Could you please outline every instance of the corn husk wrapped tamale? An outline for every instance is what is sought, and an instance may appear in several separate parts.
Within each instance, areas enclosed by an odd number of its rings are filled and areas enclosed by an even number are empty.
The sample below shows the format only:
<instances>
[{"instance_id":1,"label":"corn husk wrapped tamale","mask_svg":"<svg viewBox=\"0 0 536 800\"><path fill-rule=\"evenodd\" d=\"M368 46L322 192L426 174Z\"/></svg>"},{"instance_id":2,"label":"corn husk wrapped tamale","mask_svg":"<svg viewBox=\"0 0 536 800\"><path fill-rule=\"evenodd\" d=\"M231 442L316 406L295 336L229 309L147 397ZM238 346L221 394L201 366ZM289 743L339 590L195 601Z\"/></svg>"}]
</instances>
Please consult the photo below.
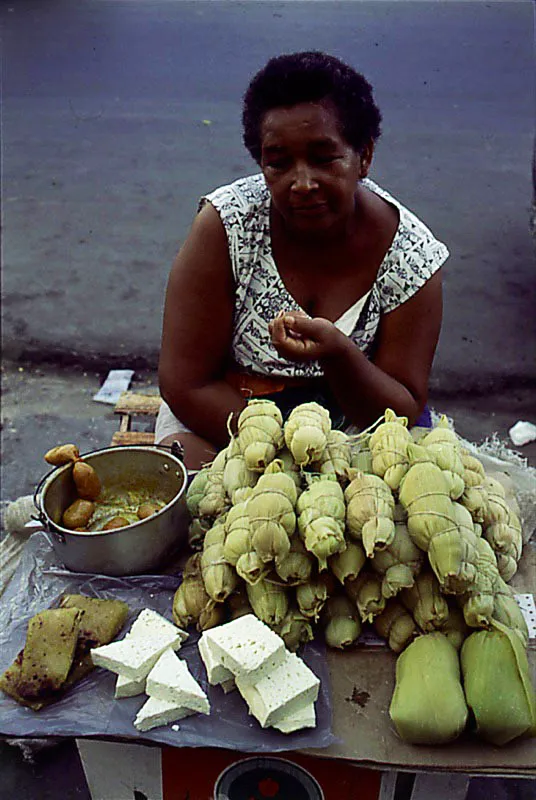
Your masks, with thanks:
<instances>
[{"instance_id":1,"label":"corn husk wrapped tamale","mask_svg":"<svg viewBox=\"0 0 536 800\"><path fill-rule=\"evenodd\" d=\"M488 499L488 493L485 487L486 475L484 468L481 462L466 450L462 448L461 453L461 457L464 468L463 478L465 487L462 495L459 499L460 503L469 510L474 521L478 523L482 523L485 515Z\"/></svg>"},{"instance_id":2,"label":"corn husk wrapped tamale","mask_svg":"<svg viewBox=\"0 0 536 800\"><path fill-rule=\"evenodd\" d=\"M344 649L352 645L358 638L361 632L361 622L355 605L344 595L329 597L321 612L320 623L323 629L326 643L330 648Z\"/></svg>"},{"instance_id":3,"label":"corn husk wrapped tamale","mask_svg":"<svg viewBox=\"0 0 536 800\"><path fill-rule=\"evenodd\" d=\"M262 579L253 585L247 584L246 589L248 598L255 615L262 621L271 627L279 626L284 618L288 610L289 602L287 590L279 585L278 585Z\"/></svg>"},{"instance_id":4,"label":"corn husk wrapped tamale","mask_svg":"<svg viewBox=\"0 0 536 800\"><path fill-rule=\"evenodd\" d=\"M215 604L206 591L201 571L201 559L202 553L197 552L188 558L184 568L182 581L174 595L172 605L172 616L175 623L183 629L194 623L200 629L216 626L220 613L223 619L223 605L219 605L214 613Z\"/></svg>"},{"instance_id":5,"label":"corn husk wrapped tamale","mask_svg":"<svg viewBox=\"0 0 536 800\"><path fill-rule=\"evenodd\" d=\"M296 525L295 507L297 496L296 485L291 477L284 472L282 460L276 459L270 463L259 479L246 506L252 532L252 546L262 562L281 561L290 551L290 536L294 533Z\"/></svg>"},{"instance_id":6,"label":"corn husk wrapped tamale","mask_svg":"<svg viewBox=\"0 0 536 800\"><path fill-rule=\"evenodd\" d=\"M237 588L226 600L226 607L228 619L231 620L253 613L247 594L246 588L244 584L240 584Z\"/></svg>"},{"instance_id":7,"label":"corn husk wrapped tamale","mask_svg":"<svg viewBox=\"0 0 536 800\"><path fill-rule=\"evenodd\" d=\"M517 635L524 646L526 647L528 642L528 630L526 622L516 600L512 587L505 583L501 577L498 577L495 584L495 591L493 613L493 619L504 625L511 630Z\"/></svg>"},{"instance_id":8,"label":"corn husk wrapped tamale","mask_svg":"<svg viewBox=\"0 0 536 800\"><path fill-rule=\"evenodd\" d=\"M295 590L297 603L301 613L308 618L318 620L321 611L329 595L329 588L327 580L322 576L315 579L310 580L306 583L297 586Z\"/></svg>"},{"instance_id":9,"label":"corn husk wrapped tamale","mask_svg":"<svg viewBox=\"0 0 536 800\"><path fill-rule=\"evenodd\" d=\"M419 637L409 644L397 659L395 688L389 709L390 716L400 737L405 741L413 744L434 745L444 744L455 740L465 728L468 711L461 682L458 652L441 632L433 632Z\"/></svg>"},{"instance_id":10,"label":"corn husk wrapped tamale","mask_svg":"<svg viewBox=\"0 0 536 800\"><path fill-rule=\"evenodd\" d=\"M382 593L382 579L376 574L364 570L359 573L356 579L345 581L345 592L357 609L362 622L372 622L375 616L384 610L386 603L386 599Z\"/></svg>"},{"instance_id":11,"label":"corn husk wrapped tamale","mask_svg":"<svg viewBox=\"0 0 536 800\"><path fill-rule=\"evenodd\" d=\"M372 456L372 472L382 478L393 491L397 490L403 477L409 468L409 462L407 452L407 444L413 441L407 427L408 421L407 417L398 417L390 408L385 411L385 422L381 424L370 437L369 444Z\"/></svg>"},{"instance_id":12,"label":"corn husk wrapped tamale","mask_svg":"<svg viewBox=\"0 0 536 800\"><path fill-rule=\"evenodd\" d=\"M343 491L341 487L334 476L312 477L308 488L302 492L297 501L296 508L298 515L298 526L300 535L304 542L307 550L314 554L318 561L318 566L320 571L327 569L329 557L346 549L346 542L344 534L346 509Z\"/></svg>"},{"instance_id":13,"label":"corn husk wrapped tamale","mask_svg":"<svg viewBox=\"0 0 536 800\"><path fill-rule=\"evenodd\" d=\"M371 557L376 550L386 547L394 538L395 532L393 518L395 501L391 490L384 480L376 475L357 472L350 470L351 483L345 489L347 531L352 537L362 542L367 556Z\"/></svg>"},{"instance_id":14,"label":"corn husk wrapped tamale","mask_svg":"<svg viewBox=\"0 0 536 800\"><path fill-rule=\"evenodd\" d=\"M292 652L297 651L301 644L306 643L313 640L314 636L311 620L303 615L296 606L290 606L284 618L279 626L277 626L276 631L284 641L286 648Z\"/></svg>"},{"instance_id":15,"label":"corn husk wrapped tamale","mask_svg":"<svg viewBox=\"0 0 536 800\"><path fill-rule=\"evenodd\" d=\"M284 437L287 448L292 454L297 465L306 466L321 459L327 443L327 439L331 430L331 419L328 410L316 402L307 402L298 405L293 408L284 425Z\"/></svg>"},{"instance_id":16,"label":"corn husk wrapped tamale","mask_svg":"<svg viewBox=\"0 0 536 800\"><path fill-rule=\"evenodd\" d=\"M447 638L455 648L459 651L464 641L472 631L466 623L462 610L452 601L448 603L449 610L449 614L448 618L440 630Z\"/></svg>"},{"instance_id":17,"label":"corn husk wrapped tamale","mask_svg":"<svg viewBox=\"0 0 536 800\"><path fill-rule=\"evenodd\" d=\"M461 444L456 434L449 426L447 418L444 414L435 427L420 440L419 444L425 447L432 455L435 462L443 472L447 482L450 497L454 500L462 496L465 487L464 478L464 467L461 456Z\"/></svg>"},{"instance_id":18,"label":"corn husk wrapped tamale","mask_svg":"<svg viewBox=\"0 0 536 800\"><path fill-rule=\"evenodd\" d=\"M293 536L291 540L291 545L290 550L286 557L276 564L275 569L277 575L283 583L290 586L305 583L310 579L315 562L314 556L308 552L301 538L297 536Z\"/></svg>"},{"instance_id":19,"label":"corn husk wrapped tamale","mask_svg":"<svg viewBox=\"0 0 536 800\"><path fill-rule=\"evenodd\" d=\"M412 586L416 575L420 572L426 557L425 553L416 546L409 535L406 524L402 522L395 522L395 536L391 543L383 550L376 551L371 560L372 569L382 576L382 594L387 598L393 597L403 588L408 588Z\"/></svg>"},{"instance_id":20,"label":"corn husk wrapped tamale","mask_svg":"<svg viewBox=\"0 0 536 800\"><path fill-rule=\"evenodd\" d=\"M327 437L327 444L320 460L316 462L312 465L314 471L324 475L334 475L341 485L344 486L348 483L348 471L351 465L351 450L349 436L344 431L338 430L331 430Z\"/></svg>"},{"instance_id":21,"label":"corn husk wrapped tamale","mask_svg":"<svg viewBox=\"0 0 536 800\"><path fill-rule=\"evenodd\" d=\"M208 477L210 471L210 467L204 467L195 474L188 487L186 495L186 504L191 517L196 517L199 513L199 503L205 493Z\"/></svg>"},{"instance_id":22,"label":"corn husk wrapped tamale","mask_svg":"<svg viewBox=\"0 0 536 800\"><path fill-rule=\"evenodd\" d=\"M376 631L382 638L385 638L391 650L397 653L402 652L407 646L412 641L421 633L415 621L409 611L396 599L389 599L386 603L386 605L382 612L374 617L373 623Z\"/></svg>"},{"instance_id":23,"label":"corn husk wrapped tamale","mask_svg":"<svg viewBox=\"0 0 536 800\"><path fill-rule=\"evenodd\" d=\"M226 536L225 523L218 520L206 534L200 561L201 573L207 593L214 602L221 603L233 592L238 583L238 577L236 572L226 560L224 553L224 544Z\"/></svg>"},{"instance_id":24,"label":"corn husk wrapped tamale","mask_svg":"<svg viewBox=\"0 0 536 800\"><path fill-rule=\"evenodd\" d=\"M402 603L412 614L419 627L425 632L431 632L442 627L447 621L449 614L449 609L446 597L441 592L439 583L433 572L423 572L416 577L414 585L407 589L403 589L398 595Z\"/></svg>"},{"instance_id":25,"label":"corn husk wrapped tamale","mask_svg":"<svg viewBox=\"0 0 536 800\"><path fill-rule=\"evenodd\" d=\"M356 578L365 564L367 559L364 549L360 543L347 538L346 543L346 549L332 556L328 561L329 569L334 576L338 579L341 584L344 584L346 580L352 580Z\"/></svg>"},{"instance_id":26,"label":"corn husk wrapped tamale","mask_svg":"<svg viewBox=\"0 0 536 800\"><path fill-rule=\"evenodd\" d=\"M466 698L475 720L477 735L493 744L501 746L520 736L536 736L536 697L530 678L530 672L525 648L515 633L499 623L494 623L493 630L473 632L464 642L461 652L461 662Z\"/></svg>"},{"instance_id":27,"label":"corn husk wrapped tamale","mask_svg":"<svg viewBox=\"0 0 536 800\"><path fill-rule=\"evenodd\" d=\"M496 582L499 576L495 554L486 539L479 537L476 541L477 560L476 561L477 571L474 582L470 587L468 592L460 598L466 623L473 628L489 627L493 614Z\"/></svg>"},{"instance_id":28,"label":"corn husk wrapped tamale","mask_svg":"<svg viewBox=\"0 0 536 800\"><path fill-rule=\"evenodd\" d=\"M263 472L266 467L274 458L283 443L283 420L281 412L276 403L270 400L259 398L252 398L241 412L237 422L238 432L238 441L242 455L244 456L247 468L252 471Z\"/></svg>"}]
</instances>

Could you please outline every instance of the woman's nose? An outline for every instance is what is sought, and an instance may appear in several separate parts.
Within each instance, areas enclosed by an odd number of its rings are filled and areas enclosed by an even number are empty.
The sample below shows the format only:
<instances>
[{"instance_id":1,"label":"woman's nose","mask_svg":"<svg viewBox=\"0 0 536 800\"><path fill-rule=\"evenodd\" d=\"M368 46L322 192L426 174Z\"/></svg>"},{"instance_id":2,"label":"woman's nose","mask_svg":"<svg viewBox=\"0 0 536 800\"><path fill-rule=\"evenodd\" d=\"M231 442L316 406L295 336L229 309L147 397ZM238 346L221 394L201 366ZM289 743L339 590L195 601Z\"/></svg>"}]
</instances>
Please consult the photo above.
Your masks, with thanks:
<instances>
[{"instance_id":1,"label":"woman's nose","mask_svg":"<svg viewBox=\"0 0 536 800\"><path fill-rule=\"evenodd\" d=\"M314 189L317 188L318 184L313 172L308 165L297 165L292 176L292 183L291 187L294 192L309 192Z\"/></svg>"}]
</instances>

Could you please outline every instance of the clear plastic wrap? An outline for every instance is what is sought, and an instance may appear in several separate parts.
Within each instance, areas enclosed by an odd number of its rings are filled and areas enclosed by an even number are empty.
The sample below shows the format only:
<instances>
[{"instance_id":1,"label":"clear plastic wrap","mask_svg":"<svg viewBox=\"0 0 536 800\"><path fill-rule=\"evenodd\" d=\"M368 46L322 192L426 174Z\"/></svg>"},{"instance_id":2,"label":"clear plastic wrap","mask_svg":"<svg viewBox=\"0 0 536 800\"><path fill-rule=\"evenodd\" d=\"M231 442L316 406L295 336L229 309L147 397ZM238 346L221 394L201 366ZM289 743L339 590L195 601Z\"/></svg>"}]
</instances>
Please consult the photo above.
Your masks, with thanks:
<instances>
[{"instance_id":1,"label":"clear plastic wrap","mask_svg":"<svg viewBox=\"0 0 536 800\"><path fill-rule=\"evenodd\" d=\"M180 721L178 731L169 724L140 734L132 723L146 696L114 699L115 675L98 667L77 684L60 700L37 712L19 704L0 691L0 734L12 737L102 737L160 743L178 747L218 747L249 752L268 752L327 747L335 741L331 728L331 705L329 687L329 673L323 644L314 642L306 645L299 654L322 682L316 706L317 727L286 735L271 728L263 729L248 712L246 704L237 691L225 694L221 688L209 686L197 647L198 633L192 633L180 650L180 657L187 661L191 672L207 693L211 706L210 716L196 714ZM140 611L147 606L170 618L173 595L180 581L179 576L151 575L120 578L70 572L59 565L46 535L37 531L27 544L20 563L2 599L0 607L0 673L8 667L24 645L28 620L40 610L54 606L63 593L79 593L94 597L124 600L129 605L130 613L122 637Z\"/></svg>"}]
</instances>

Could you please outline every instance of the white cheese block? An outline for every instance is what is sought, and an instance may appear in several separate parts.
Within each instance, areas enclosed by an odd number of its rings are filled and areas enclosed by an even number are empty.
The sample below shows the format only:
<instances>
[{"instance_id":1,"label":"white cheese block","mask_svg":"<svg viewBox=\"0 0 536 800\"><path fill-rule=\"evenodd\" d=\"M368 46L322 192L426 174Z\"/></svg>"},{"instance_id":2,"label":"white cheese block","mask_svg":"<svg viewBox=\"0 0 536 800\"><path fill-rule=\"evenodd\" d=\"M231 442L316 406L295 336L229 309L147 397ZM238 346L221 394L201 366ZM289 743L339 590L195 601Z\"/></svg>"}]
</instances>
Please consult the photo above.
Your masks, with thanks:
<instances>
[{"instance_id":1,"label":"white cheese block","mask_svg":"<svg viewBox=\"0 0 536 800\"><path fill-rule=\"evenodd\" d=\"M93 664L104 668L133 680L140 680L146 677L163 652L170 647L171 640L169 636L153 640L143 637L130 637L91 649L90 653Z\"/></svg>"},{"instance_id":2,"label":"white cheese block","mask_svg":"<svg viewBox=\"0 0 536 800\"><path fill-rule=\"evenodd\" d=\"M316 701L320 685L320 681L317 677L296 654L287 652L284 663L276 665L255 681L242 676L237 676L235 680L238 689L248 705L250 713L257 719L263 728L279 723L283 719Z\"/></svg>"},{"instance_id":3,"label":"white cheese block","mask_svg":"<svg viewBox=\"0 0 536 800\"><path fill-rule=\"evenodd\" d=\"M316 715L314 703L310 703L298 711L285 717L273 725L273 727L286 734L306 728L312 728L316 727Z\"/></svg>"},{"instance_id":4,"label":"white cheese block","mask_svg":"<svg viewBox=\"0 0 536 800\"><path fill-rule=\"evenodd\" d=\"M212 650L210 640L202 636L198 642L198 649L202 660L206 668L208 680L211 685L215 685L222 684L227 681L234 681L234 676L227 668L222 665L217 657Z\"/></svg>"},{"instance_id":5,"label":"white cheese block","mask_svg":"<svg viewBox=\"0 0 536 800\"><path fill-rule=\"evenodd\" d=\"M170 636L170 645L174 650L178 650L183 642L188 638L188 633L179 628L172 622L168 620L157 612L148 608L144 608L140 613L134 622L127 636L143 637L155 639L161 636L165 638L166 636Z\"/></svg>"},{"instance_id":6,"label":"white cheese block","mask_svg":"<svg viewBox=\"0 0 536 800\"><path fill-rule=\"evenodd\" d=\"M136 696L144 692L145 692L146 677L139 680L132 680L121 675L118 675L116 680L115 691L115 697L119 699L120 698Z\"/></svg>"},{"instance_id":7,"label":"white cheese block","mask_svg":"<svg viewBox=\"0 0 536 800\"><path fill-rule=\"evenodd\" d=\"M182 660L169 648L161 656L147 677L146 691L149 696L175 703L195 711L206 714L210 714L210 707L208 699L205 693L189 671L186 661Z\"/></svg>"},{"instance_id":8,"label":"white cheese block","mask_svg":"<svg viewBox=\"0 0 536 800\"><path fill-rule=\"evenodd\" d=\"M254 680L261 676L265 667L269 662L272 667L283 662L287 653L283 640L264 623L252 614L248 614L204 632L203 637L208 643L213 654L220 664L226 668L235 676L248 676L249 680Z\"/></svg>"},{"instance_id":9,"label":"white cheese block","mask_svg":"<svg viewBox=\"0 0 536 800\"><path fill-rule=\"evenodd\" d=\"M169 724L192 714L192 710L164 700L160 700L156 698L150 697L140 709L134 721L134 726L141 731L146 731L156 727Z\"/></svg>"}]
</instances>

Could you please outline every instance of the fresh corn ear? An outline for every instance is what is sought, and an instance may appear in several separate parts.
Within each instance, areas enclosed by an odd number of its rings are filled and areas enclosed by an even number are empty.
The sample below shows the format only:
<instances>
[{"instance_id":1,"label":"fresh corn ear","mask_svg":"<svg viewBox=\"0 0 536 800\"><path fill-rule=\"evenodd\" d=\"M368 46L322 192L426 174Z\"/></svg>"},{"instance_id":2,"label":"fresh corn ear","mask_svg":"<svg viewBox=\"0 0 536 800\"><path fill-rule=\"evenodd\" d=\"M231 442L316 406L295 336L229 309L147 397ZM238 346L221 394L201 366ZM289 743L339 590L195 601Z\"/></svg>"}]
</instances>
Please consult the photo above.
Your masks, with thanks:
<instances>
[{"instance_id":1,"label":"fresh corn ear","mask_svg":"<svg viewBox=\"0 0 536 800\"><path fill-rule=\"evenodd\" d=\"M536 698L534 689L531 683L529 666L525 648L515 633L499 623L494 623L493 630L473 632L464 642L461 652L461 662L466 698L475 720L477 735L493 744L501 746L520 736L527 737L536 735Z\"/></svg>"},{"instance_id":2,"label":"fresh corn ear","mask_svg":"<svg viewBox=\"0 0 536 800\"><path fill-rule=\"evenodd\" d=\"M456 739L464 730L468 715L468 711L461 682L458 652L443 634L436 632L417 637L397 659L395 688L389 710L390 716L400 737L406 742L414 744L431 745L445 744Z\"/></svg>"}]
</instances>

